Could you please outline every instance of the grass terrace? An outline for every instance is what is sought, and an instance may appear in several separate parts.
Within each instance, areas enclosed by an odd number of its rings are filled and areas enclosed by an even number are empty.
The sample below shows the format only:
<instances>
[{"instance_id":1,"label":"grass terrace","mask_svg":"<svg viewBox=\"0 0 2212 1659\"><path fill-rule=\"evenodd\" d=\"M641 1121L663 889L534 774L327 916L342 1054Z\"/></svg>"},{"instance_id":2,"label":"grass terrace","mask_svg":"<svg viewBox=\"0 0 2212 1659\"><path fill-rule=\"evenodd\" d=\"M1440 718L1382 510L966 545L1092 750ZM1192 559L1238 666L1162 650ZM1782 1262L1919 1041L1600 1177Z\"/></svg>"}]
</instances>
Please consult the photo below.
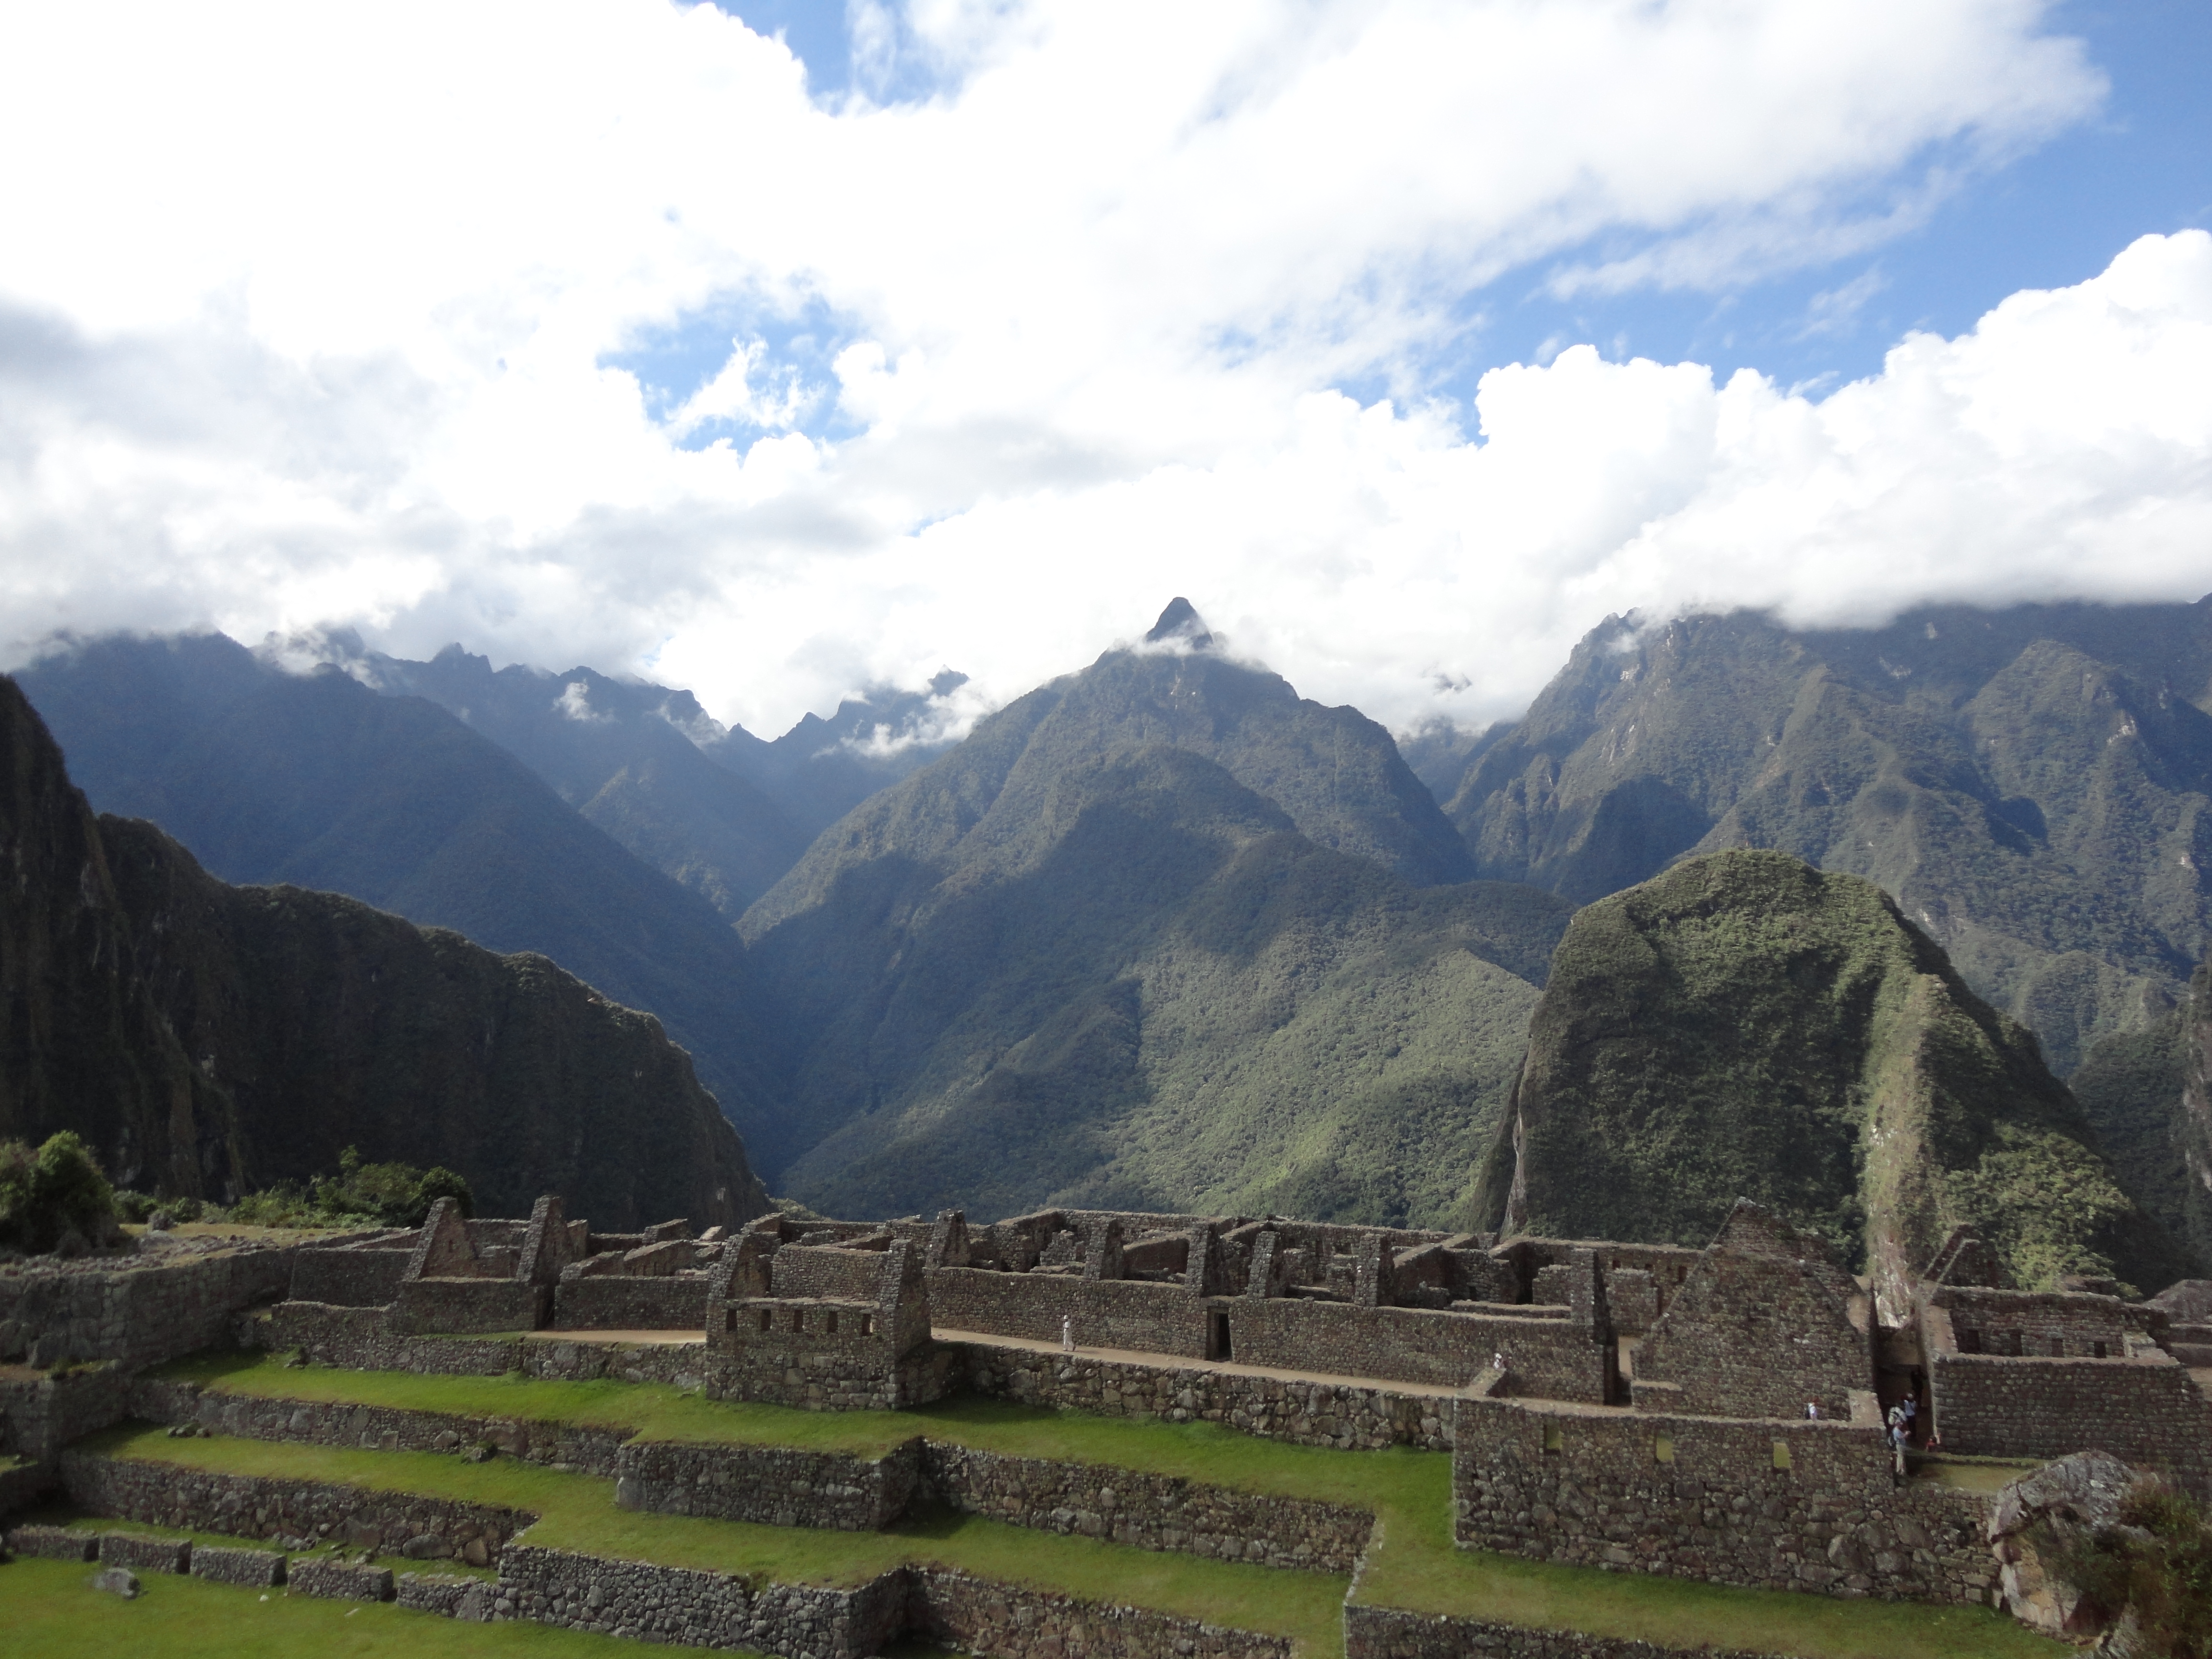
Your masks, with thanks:
<instances>
[{"instance_id":1,"label":"grass terrace","mask_svg":"<svg viewBox=\"0 0 2212 1659\"><path fill-rule=\"evenodd\" d=\"M178 1575L141 1574L141 1595L130 1601L87 1589L88 1565L23 1559L0 1569L0 1620L9 1659L81 1659L88 1653L126 1654L159 1659L636 1659L636 1643L531 1623L467 1624L391 1605L290 1596L280 1589L265 1593Z\"/></svg>"},{"instance_id":2,"label":"grass terrace","mask_svg":"<svg viewBox=\"0 0 2212 1659\"><path fill-rule=\"evenodd\" d=\"M1788 1651L1816 1659L2048 1659L2069 1650L1990 1610L1858 1601L1708 1585L1671 1577L1605 1573L1456 1548L1450 1537L1449 1456L1405 1449L1350 1453L1267 1441L1212 1425L1107 1419L965 1398L907 1412L816 1413L775 1406L714 1401L664 1385L289 1368L272 1356L202 1357L162 1373L223 1394L398 1407L459 1415L564 1421L663 1440L781 1446L875 1456L917 1435L1010 1455L1102 1464L1252 1492L1352 1505L1375 1512L1382 1530L1356 1591L1362 1602L1680 1645ZM501 1459L473 1466L444 1455L328 1449L219 1439L172 1440L158 1432L115 1440L131 1454L254 1472L321 1478L502 1503L544 1515L530 1541L634 1559L758 1571L802 1583L855 1582L900 1560L928 1560L1081 1596L1107 1598L1292 1636L1313 1655L1340 1654L1341 1577L1211 1562L1024 1530L971 1517L937 1516L883 1535L804 1531L615 1510L609 1483Z\"/></svg>"}]
</instances>

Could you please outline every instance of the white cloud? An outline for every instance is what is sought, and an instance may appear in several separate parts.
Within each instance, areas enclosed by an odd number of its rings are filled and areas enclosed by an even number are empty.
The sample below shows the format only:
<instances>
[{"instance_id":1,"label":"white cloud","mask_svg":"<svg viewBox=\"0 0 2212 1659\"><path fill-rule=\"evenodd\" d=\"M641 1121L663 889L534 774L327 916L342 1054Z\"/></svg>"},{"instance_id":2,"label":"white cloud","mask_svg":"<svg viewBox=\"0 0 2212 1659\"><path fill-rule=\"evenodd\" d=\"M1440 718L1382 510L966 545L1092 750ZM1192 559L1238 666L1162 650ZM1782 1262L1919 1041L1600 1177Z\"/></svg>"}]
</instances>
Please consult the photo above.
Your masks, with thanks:
<instances>
[{"instance_id":1,"label":"white cloud","mask_svg":"<svg viewBox=\"0 0 2212 1659\"><path fill-rule=\"evenodd\" d=\"M0 90L0 653L17 657L51 630L217 624L245 638L345 623L403 653L459 639L501 658L637 671L696 688L714 714L772 732L860 684L964 668L978 707L1136 635L1175 592L1303 689L1399 724L1510 710L1605 610L1737 599L1843 616L1930 593L2194 592L2206 501L2205 239L2149 240L2080 289L2014 298L1961 341L1908 340L1881 376L1814 403L1744 375L1717 390L1699 367L1603 362L1586 347L1486 377L1476 410L1357 404L1326 387L1355 374L1416 387L1455 301L1507 270L1550 269L1554 283L1720 284L1880 240L1952 184L2089 113L2103 83L2031 0L1742 4L1732 0L1160 4L944 1L867 13L862 82L883 96L918 64L942 84L927 100L817 108L789 53L720 13L641 0L435 7L398 3L367 12L271 4L46 8L11 19ZM845 332L828 373L805 381L753 335L671 414L609 357L736 295L767 317L833 314ZM685 449L717 420L767 434Z\"/></svg>"}]
</instances>

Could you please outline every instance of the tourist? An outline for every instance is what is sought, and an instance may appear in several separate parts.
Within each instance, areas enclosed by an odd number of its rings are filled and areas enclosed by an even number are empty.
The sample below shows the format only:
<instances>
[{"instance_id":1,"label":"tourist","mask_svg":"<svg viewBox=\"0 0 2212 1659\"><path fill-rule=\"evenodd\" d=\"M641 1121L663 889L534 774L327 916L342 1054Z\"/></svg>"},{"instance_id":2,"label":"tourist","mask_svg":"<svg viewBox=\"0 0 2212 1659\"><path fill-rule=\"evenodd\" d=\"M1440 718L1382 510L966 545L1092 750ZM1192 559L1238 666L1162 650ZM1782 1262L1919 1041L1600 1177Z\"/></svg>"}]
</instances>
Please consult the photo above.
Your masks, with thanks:
<instances>
[{"instance_id":1,"label":"tourist","mask_svg":"<svg viewBox=\"0 0 2212 1659\"><path fill-rule=\"evenodd\" d=\"M1072 1316L1064 1316L1061 1341L1062 1352L1072 1355L1075 1350L1072 1328Z\"/></svg>"},{"instance_id":2,"label":"tourist","mask_svg":"<svg viewBox=\"0 0 2212 1659\"><path fill-rule=\"evenodd\" d=\"M1817 1402L1808 1401L1806 1406L1805 1412L1806 1418L1809 1420L1818 1420L1820 1414Z\"/></svg>"}]
</instances>

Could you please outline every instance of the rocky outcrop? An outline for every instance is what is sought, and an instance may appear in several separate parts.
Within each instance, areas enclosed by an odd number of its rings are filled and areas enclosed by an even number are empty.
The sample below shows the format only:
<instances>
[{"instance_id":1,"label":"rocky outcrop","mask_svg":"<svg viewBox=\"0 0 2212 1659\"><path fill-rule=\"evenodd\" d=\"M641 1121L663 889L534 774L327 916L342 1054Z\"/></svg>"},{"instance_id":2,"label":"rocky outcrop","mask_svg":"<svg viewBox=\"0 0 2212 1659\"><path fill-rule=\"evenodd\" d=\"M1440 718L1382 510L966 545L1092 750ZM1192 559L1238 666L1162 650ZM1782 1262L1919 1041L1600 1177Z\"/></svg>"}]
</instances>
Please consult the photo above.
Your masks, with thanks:
<instances>
[{"instance_id":1,"label":"rocky outcrop","mask_svg":"<svg viewBox=\"0 0 2212 1659\"><path fill-rule=\"evenodd\" d=\"M2000 1587L2005 1606L2019 1620L2057 1637L2094 1636L2106 1622L2105 1611L2084 1601L2082 1590L2066 1577L2063 1561L2069 1548L2082 1547L2095 1533L2116 1524L2122 1503L2137 1478L2126 1464L2106 1452L2092 1450L2062 1458L2004 1487L1987 1523L1989 1540L2000 1565Z\"/></svg>"},{"instance_id":2,"label":"rocky outcrop","mask_svg":"<svg viewBox=\"0 0 2212 1659\"><path fill-rule=\"evenodd\" d=\"M2072 1097L2044 1066L2032 1035L1973 995L1936 944L1868 881L1818 871L1784 854L1743 851L1706 855L1577 913L1555 956L1506 1123L1486 1169L1475 1224L1567 1237L1612 1237L1704 1244L1739 1197L1749 1197L1826 1237L1847 1263L1863 1263L1892 1309L1907 1306L1905 1287L1958 1224L1969 1224L1996 1247L2023 1285L2049 1287L2067 1273L2118 1275L2153 1290L2184 1270L2180 1253L2116 1182Z\"/></svg>"},{"instance_id":3,"label":"rocky outcrop","mask_svg":"<svg viewBox=\"0 0 2212 1659\"><path fill-rule=\"evenodd\" d=\"M209 876L184 848L149 823L92 817L43 726L11 681L0 678L0 983L10 1016L0 1039L0 1135L35 1140L64 1127L82 1133L119 1183L216 1199L334 1170L341 1151L459 1170L487 1211L519 1215L548 1190L603 1227L631 1227L675 1213L704 1224L739 1223L770 1207L738 1138L653 1017L619 1006L541 956L497 956L447 930L421 927L354 900L291 887L234 887Z\"/></svg>"}]
</instances>

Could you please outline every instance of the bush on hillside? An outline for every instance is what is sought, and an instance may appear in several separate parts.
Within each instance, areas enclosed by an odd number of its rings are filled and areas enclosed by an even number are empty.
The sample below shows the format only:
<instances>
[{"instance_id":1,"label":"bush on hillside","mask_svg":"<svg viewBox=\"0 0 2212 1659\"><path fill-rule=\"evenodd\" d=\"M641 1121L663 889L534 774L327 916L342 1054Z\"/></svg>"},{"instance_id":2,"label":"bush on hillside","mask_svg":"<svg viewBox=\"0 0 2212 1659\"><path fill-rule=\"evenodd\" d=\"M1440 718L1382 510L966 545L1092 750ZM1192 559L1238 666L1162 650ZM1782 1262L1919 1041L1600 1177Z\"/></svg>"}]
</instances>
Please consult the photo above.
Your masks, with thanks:
<instances>
[{"instance_id":1,"label":"bush on hillside","mask_svg":"<svg viewBox=\"0 0 2212 1659\"><path fill-rule=\"evenodd\" d=\"M75 1242L79 1248L106 1243L114 1232L116 1207L113 1192L91 1152L77 1134L65 1130L50 1138L34 1152L22 1141L0 1142L0 1244L32 1254L50 1252Z\"/></svg>"},{"instance_id":2,"label":"bush on hillside","mask_svg":"<svg viewBox=\"0 0 2212 1659\"><path fill-rule=\"evenodd\" d=\"M342 1154L337 1175L316 1177L304 1192L296 1184L285 1183L247 1195L229 1211L231 1220L262 1226L320 1227L368 1224L391 1227L420 1226L438 1198L453 1197L464 1217L473 1214L473 1195L465 1178L440 1165L424 1170L402 1162L364 1163L356 1147L348 1147Z\"/></svg>"},{"instance_id":3,"label":"bush on hillside","mask_svg":"<svg viewBox=\"0 0 2212 1659\"><path fill-rule=\"evenodd\" d=\"M2054 1564L2060 1577L2075 1586L2106 1624L2129 1622L2135 1626L2133 1651L2180 1659L2204 1659L2212 1655L2212 1527L2197 1504L2180 1490L2157 1480L2144 1480L2123 1501L2112 1523L2062 1552Z\"/></svg>"}]
</instances>

